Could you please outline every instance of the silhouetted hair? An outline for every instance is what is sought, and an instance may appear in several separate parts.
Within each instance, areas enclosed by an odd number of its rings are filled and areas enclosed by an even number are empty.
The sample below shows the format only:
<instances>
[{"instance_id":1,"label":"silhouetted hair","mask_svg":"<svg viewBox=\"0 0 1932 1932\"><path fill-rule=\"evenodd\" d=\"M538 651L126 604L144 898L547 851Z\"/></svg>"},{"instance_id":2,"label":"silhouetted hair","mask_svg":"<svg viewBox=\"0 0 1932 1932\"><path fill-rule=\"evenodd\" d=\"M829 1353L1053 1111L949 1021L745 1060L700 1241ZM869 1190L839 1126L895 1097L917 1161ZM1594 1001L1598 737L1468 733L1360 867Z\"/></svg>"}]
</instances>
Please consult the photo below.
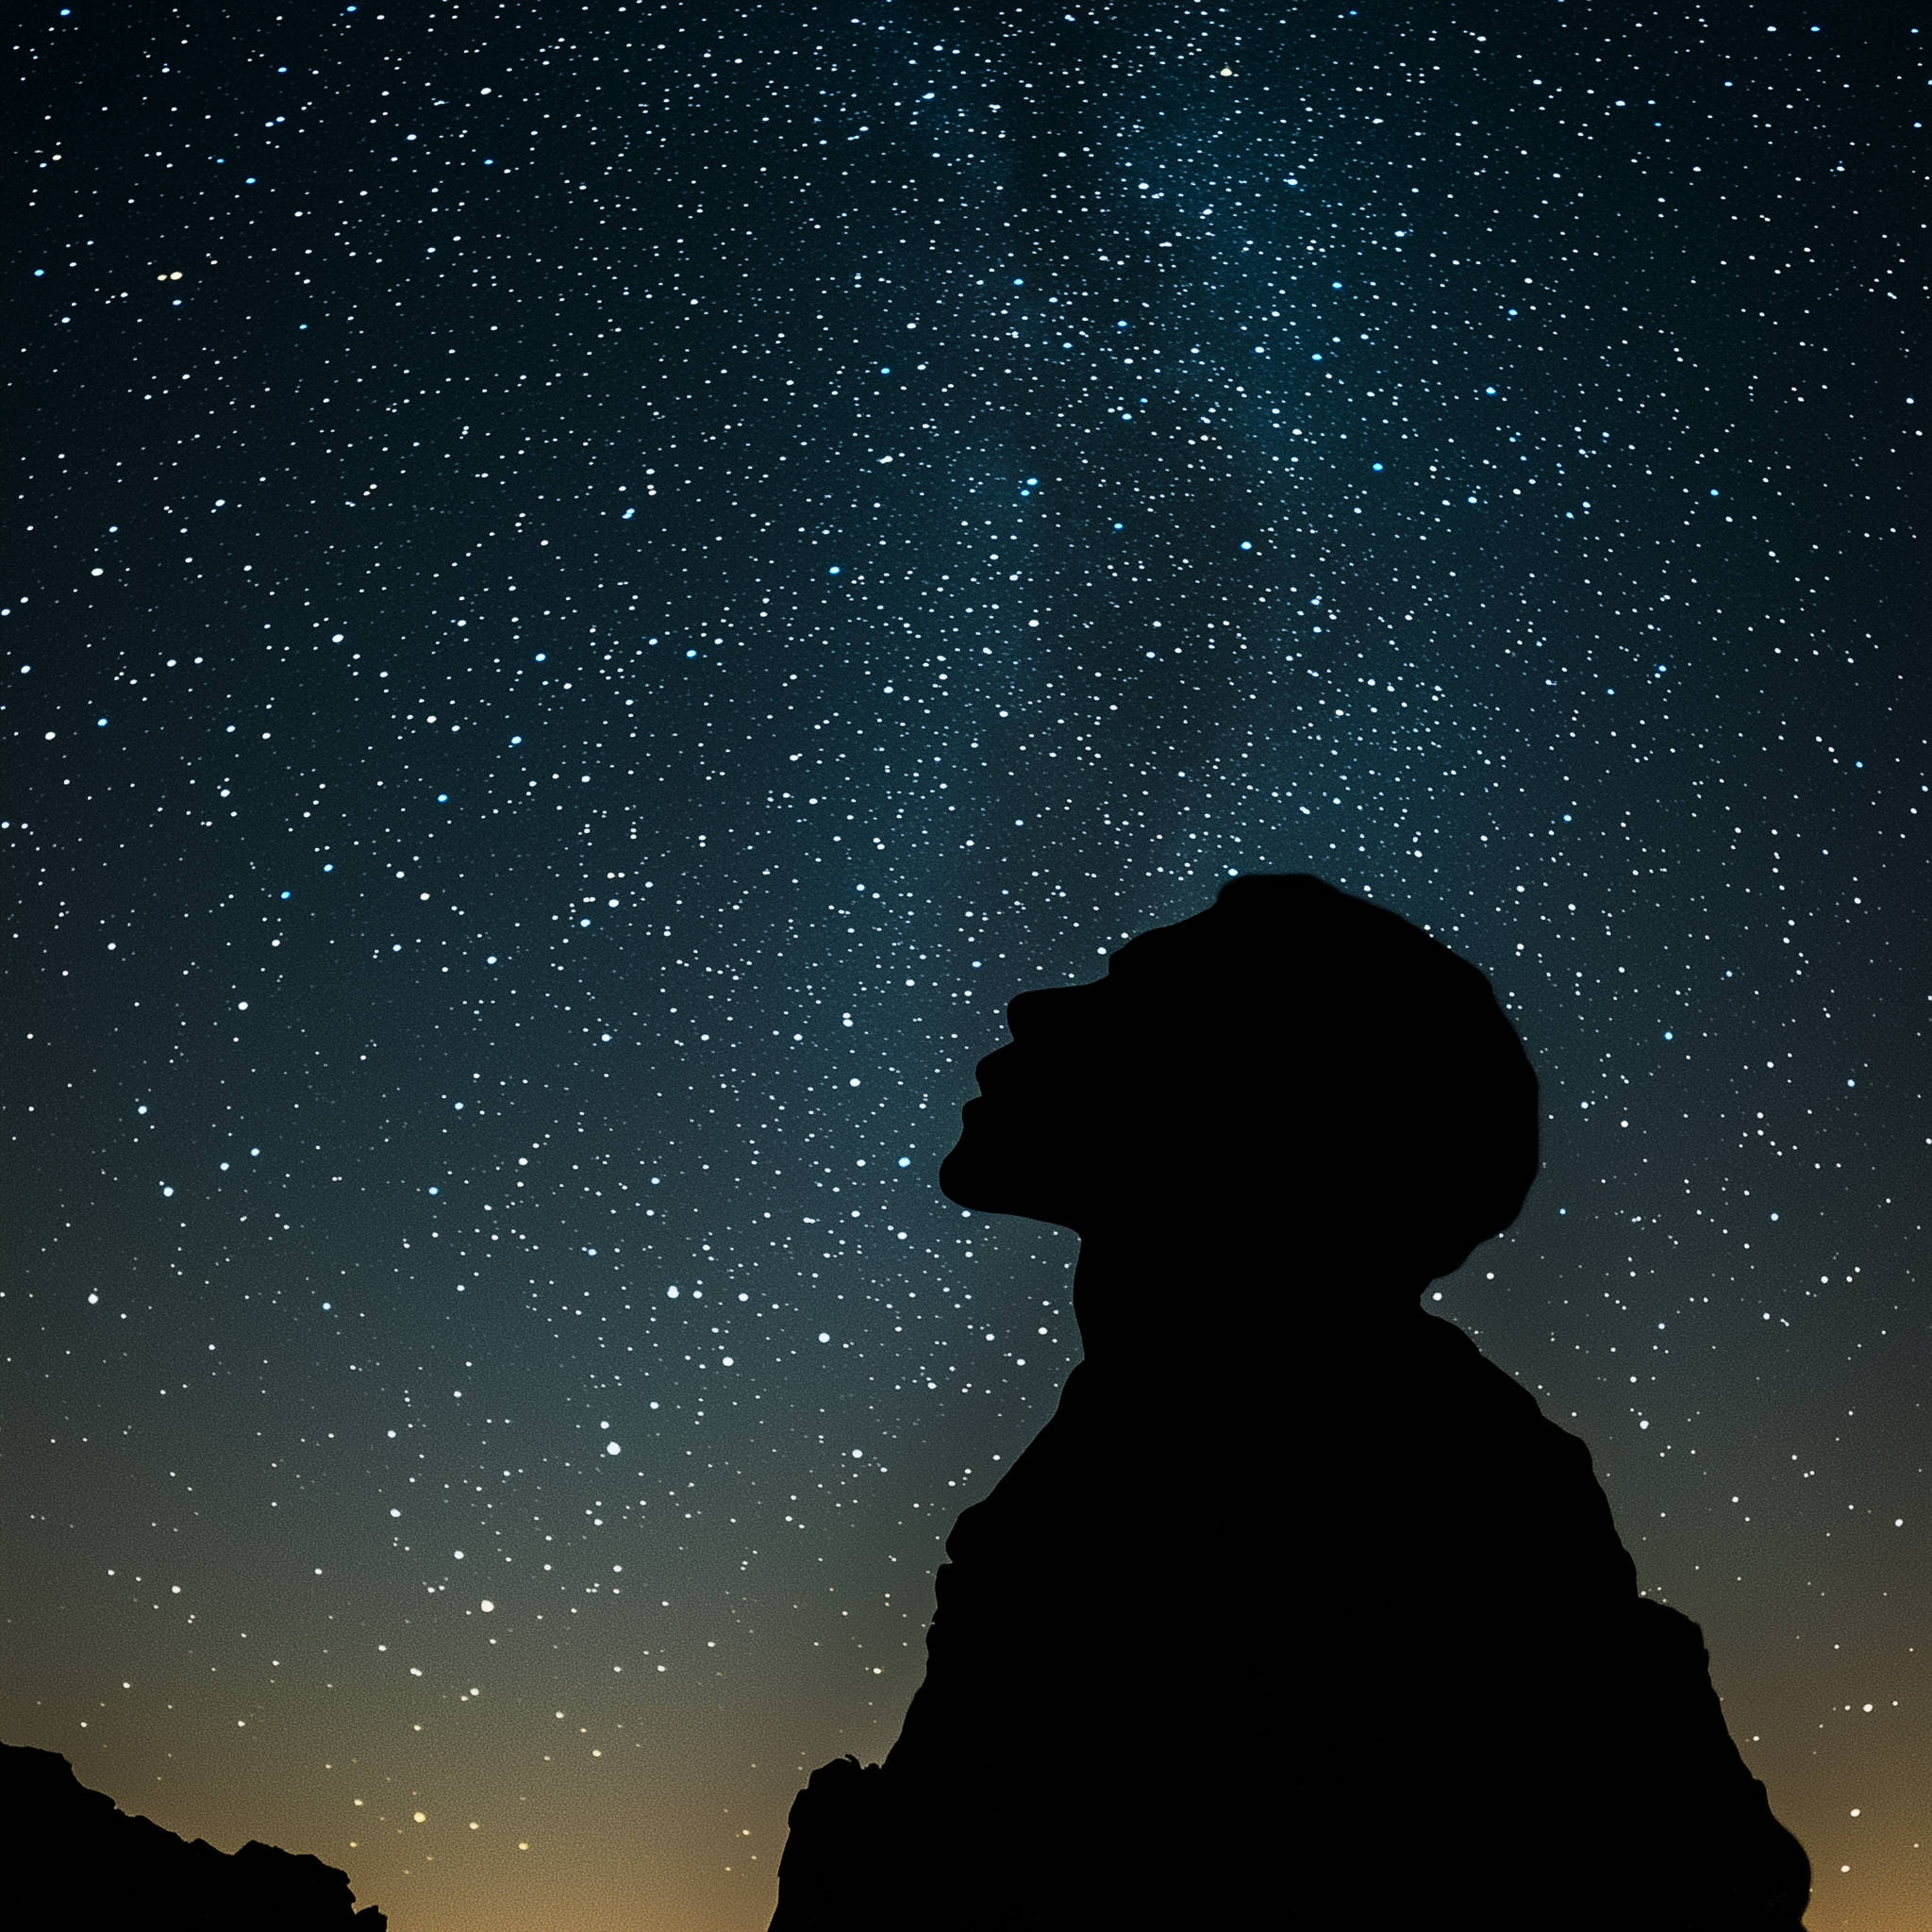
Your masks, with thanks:
<instances>
[{"instance_id":1,"label":"silhouetted hair","mask_svg":"<svg viewBox=\"0 0 1932 1932\"><path fill-rule=\"evenodd\" d=\"M1404 918L1307 874L1248 874L1228 881L1208 911L1184 924L1191 949L1203 945L1194 1007L1209 1038L1196 1040L1240 1083L1245 1117L1256 1125L1252 1160L1299 1162L1338 1213L1358 1213L1377 1247L1434 1277L1456 1270L1478 1243L1504 1230L1518 1214L1538 1169L1538 1082L1521 1042L1484 974Z\"/></svg>"}]
</instances>

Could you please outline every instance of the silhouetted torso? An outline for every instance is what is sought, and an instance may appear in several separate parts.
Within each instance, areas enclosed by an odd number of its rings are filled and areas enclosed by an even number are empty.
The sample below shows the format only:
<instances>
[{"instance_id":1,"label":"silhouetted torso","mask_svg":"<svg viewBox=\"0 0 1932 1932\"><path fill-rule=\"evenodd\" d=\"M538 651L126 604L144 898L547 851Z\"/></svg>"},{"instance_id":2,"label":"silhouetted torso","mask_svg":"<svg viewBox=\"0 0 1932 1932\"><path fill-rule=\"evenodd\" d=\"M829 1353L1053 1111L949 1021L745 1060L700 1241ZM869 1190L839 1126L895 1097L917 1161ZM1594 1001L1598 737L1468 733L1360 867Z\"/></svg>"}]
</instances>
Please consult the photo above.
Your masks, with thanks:
<instances>
[{"instance_id":1,"label":"silhouetted torso","mask_svg":"<svg viewBox=\"0 0 1932 1932\"><path fill-rule=\"evenodd\" d=\"M1694 1625L1641 1598L1586 1450L1451 1324L1416 1313L1350 1338L1363 1358L1246 1349L1204 1386L1198 1359L1161 1368L1158 1352L1075 1367L1055 1415L986 1500L961 1512L940 1574L926 1676L882 1770L824 1777L826 1812L843 1803L861 1838L813 1884L809 1803L802 1798L775 1929L1154 1924L1183 1917L1418 1928L1446 1915L1494 1928L1796 1932L1806 1894L1804 1855L1774 1822L1726 1735Z\"/></svg>"}]
</instances>

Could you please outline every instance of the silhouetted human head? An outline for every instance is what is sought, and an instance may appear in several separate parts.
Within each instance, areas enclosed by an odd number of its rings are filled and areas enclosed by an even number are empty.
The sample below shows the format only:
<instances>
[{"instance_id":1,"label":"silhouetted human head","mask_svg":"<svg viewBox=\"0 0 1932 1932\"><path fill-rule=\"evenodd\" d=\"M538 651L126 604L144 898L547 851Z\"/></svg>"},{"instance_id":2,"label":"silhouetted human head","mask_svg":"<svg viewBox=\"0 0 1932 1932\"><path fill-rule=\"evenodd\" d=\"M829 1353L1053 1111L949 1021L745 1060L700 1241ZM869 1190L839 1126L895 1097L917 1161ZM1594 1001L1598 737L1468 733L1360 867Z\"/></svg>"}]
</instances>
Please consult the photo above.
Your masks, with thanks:
<instances>
[{"instance_id":1,"label":"silhouetted human head","mask_svg":"<svg viewBox=\"0 0 1932 1932\"><path fill-rule=\"evenodd\" d=\"M942 1190L961 1207L1057 1222L1087 1235L1260 1239L1286 1251L1343 1253L1387 1278L1421 1282L1448 1273L1515 1218L1538 1168L1537 1083L1522 1045L1483 974L1403 918L1304 874L1233 878L1204 913L1140 936L1112 955L1104 979L1020 994L1008 1008L1013 1041L978 1064L981 1096L965 1107L961 1138L941 1168Z\"/></svg>"}]
</instances>

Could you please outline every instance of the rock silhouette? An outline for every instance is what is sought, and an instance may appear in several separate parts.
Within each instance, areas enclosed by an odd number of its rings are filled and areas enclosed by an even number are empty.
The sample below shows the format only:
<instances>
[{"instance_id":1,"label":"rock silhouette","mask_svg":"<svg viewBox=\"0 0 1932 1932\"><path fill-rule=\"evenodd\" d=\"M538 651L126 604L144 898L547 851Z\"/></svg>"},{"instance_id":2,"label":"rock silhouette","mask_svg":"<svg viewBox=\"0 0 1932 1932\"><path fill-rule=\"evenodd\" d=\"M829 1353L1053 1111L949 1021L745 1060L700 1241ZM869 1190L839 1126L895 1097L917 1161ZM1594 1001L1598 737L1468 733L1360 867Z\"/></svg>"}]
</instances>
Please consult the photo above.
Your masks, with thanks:
<instances>
[{"instance_id":1,"label":"rock silhouette","mask_svg":"<svg viewBox=\"0 0 1932 1932\"><path fill-rule=\"evenodd\" d=\"M772 1932L894 1932L1199 1924L1569 1932L1798 1932L1810 1867L1729 1739L1696 1625L1640 1593L1587 1451L1452 1324L1421 1312L1419 1291L1514 1220L1537 1169L1537 1081L1483 974L1402 919L1302 874L1233 879L1207 912L1125 945L1097 983L1021 994L1008 1008L1013 1042L983 1060L941 1185L962 1207L1049 1220L1081 1234L1074 1302L1085 1349L1054 1416L987 1498L960 1514L939 1574L926 1674L882 1767L848 1757L817 1770L793 1805Z\"/></svg>"},{"instance_id":2,"label":"rock silhouette","mask_svg":"<svg viewBox=\"0 0 1932 1932\"><path fill-rule=\"evenodd\" d=\"M7 1885L14 1923L24 1927L140 1932L140 1928L188 1926L205 1932L385 1932L387 1917L373 1906L357 1911L347 1875L312 1856L295 1855L253 1840L230 1856L202 1840L185 1841L144 1817L123 1814L107 1795L81 1787L66 1759L52 1752L0 1744L0 1809L15 1849Z\"/></svg>"}]
</instances>

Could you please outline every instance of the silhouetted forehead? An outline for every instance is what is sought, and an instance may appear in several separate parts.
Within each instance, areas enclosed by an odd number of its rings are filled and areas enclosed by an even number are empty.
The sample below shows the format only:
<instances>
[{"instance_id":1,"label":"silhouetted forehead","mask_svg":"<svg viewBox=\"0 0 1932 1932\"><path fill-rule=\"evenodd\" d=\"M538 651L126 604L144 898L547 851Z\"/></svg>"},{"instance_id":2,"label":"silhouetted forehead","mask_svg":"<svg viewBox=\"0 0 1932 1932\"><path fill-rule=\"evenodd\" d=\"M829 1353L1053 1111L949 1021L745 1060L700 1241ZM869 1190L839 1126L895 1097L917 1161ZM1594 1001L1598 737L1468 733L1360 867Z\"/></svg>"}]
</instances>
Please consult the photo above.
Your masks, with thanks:
<instances>
[{"instance_id":1,"label":"silhouetted forehead","mask_svg":"<svg viewBox=\"0 0 1932 1932\"><path fill-rule=\"evenodd\" d=\"M1227 923L1209 910L1170 926L1157 927L1131 940L1109 955L1108 975L1118 976L1129 982L1201 969L1224 952L1228 937Z\"/></svg>"}]
</instances>

